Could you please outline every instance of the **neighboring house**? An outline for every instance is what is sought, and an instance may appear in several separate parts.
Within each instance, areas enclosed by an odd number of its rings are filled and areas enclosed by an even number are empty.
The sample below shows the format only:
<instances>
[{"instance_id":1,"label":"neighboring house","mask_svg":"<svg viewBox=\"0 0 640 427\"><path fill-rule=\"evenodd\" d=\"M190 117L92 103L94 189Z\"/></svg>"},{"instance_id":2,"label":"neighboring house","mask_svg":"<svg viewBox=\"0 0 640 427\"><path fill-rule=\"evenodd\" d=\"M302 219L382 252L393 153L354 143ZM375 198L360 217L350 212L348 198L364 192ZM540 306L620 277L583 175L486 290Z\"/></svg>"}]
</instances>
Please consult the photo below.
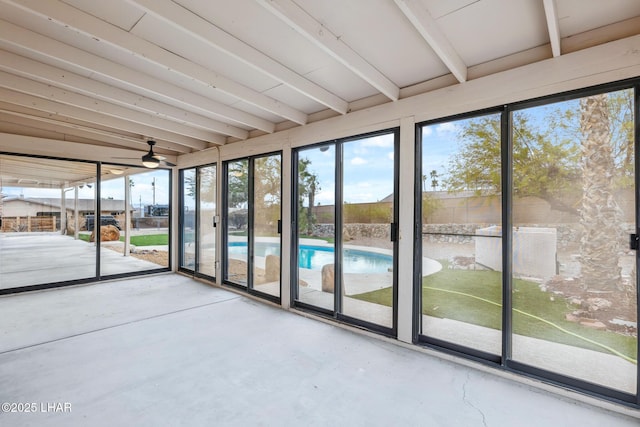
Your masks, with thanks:
<instances>
[{"instance_id":1,"label":"neighboring house","mask_svg":"<svg viewBox=\"0 0 640 427\"><path fill-rule=\"evenodd\" d=\"M26 198L22 196L8 196L3 199L2 217L4 217L3 232L5 227L9 227L9 220L19 218L48 217L46 218L56 217L55 229L51 230L52 226L46 227L51 231L59 230L61 226L60 221L62 207L60 198L52 198L32 197ZM113 215L119 222L124 223L125 215L125 205L124 200L108 199L101 199L101 215ZM89 214L94 214L95 206L95 199L78 199L78 204L77 208L79 223L79 229L85 229L85 216ZM67 199L65 203L66 216L68 224L73 224L76 208L74 199ZM134 213L134 208L130 205L130 213Z\"/></svg>"}]
</instances>

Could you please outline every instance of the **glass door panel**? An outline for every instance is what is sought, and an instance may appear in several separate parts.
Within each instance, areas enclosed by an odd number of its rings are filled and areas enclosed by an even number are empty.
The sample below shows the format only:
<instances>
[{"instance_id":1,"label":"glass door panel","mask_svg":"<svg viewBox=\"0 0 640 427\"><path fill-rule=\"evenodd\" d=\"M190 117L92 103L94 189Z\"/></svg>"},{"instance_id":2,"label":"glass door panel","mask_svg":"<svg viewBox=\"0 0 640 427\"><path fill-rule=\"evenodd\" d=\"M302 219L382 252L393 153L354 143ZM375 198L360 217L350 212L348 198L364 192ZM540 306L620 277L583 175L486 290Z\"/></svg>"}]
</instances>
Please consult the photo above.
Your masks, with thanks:
<instances>
[{"instance_id":1,"label":"glass door panel","mask_svg":"<svg viewBox=\"0 0 640 427\"><path fill-rule=\"evenodd\" d=\"M255 158L253 162L252 213L252 227L253 233L251 241L253 246L251 262L252 266L252 288L260 292L280 297L280 241L281 185L281 158L280 154Z\"/></svg>"},{"instance_id":2,"label":"glass door panel","mask_svg":"<svg viewBox=\"0 0 640 427\"><path fill-rule=\"evenodd\" d=\"M157 169L125 176L111 177L117 165L102 165L103 176L101 182L101 211L100 226L103 231L101 235L101 276L107 276L169 267L169 250L170 208L169 199L170 171L163 169ZM129 244L127 251L127 239Z\"/></svg>"},{"instance_id":3,"label":"glass door panel","mask_svg":"<svg viewBox=\"0 0 640 427\"><path fill-rule=\"evenodd\" d=\"M0 264L0 290L52 283L91 279L96 277L96 245L90 242L90 233L86 227L86 217L94 214L96 201L97 164L93 163L79 162L2 154L0 158L0 170L10 178L0 183Z\"/></svg>"},{"instance_id":4,"label":"glass door panel","mask_svg":"<svg viewBox=\"0 0 640 427\"><path fill-rule=\"evenodd\" d=\"M391 224L394 220L394 194L395 172L394 162L395 134L389 133L346 142L342 144L342 216L342 255L340 260L342 273L341 306L341 313L349 317L390 328L394 327L394 243L391 239L392 228Z\"/></svg>"},{"instance_id":5,"label":"glass door panel","mask_svg":"<svg viewBox=\"0 0 640 427\"><path fill-rule=\"evenodd\" d=\"M196 268L196 172L196 168L186 169L181 171L181 198L182 202L181 211L181 237L180 268L195 272Z\"/></svg>"},{"instance_id":6,"label":"glass door panel","mask_svg":"<svg viewBox=\"0 0 640 427\"><path fill-rule=\"evenodd\" d=\"M248 237L249 229L248 224L249 192L249 159L241 159L227 163L226 174L227 189L226 202L227 207L226 236L226 246L227 244L224 278L228 282L246 287L248 283Z\"/></svg>"},{"instance_id":7,"label":"glass door panel","mask_svg":"<svg viewBox=\"0 0 640 427\"><path fill-rule=\"evenodd\" d=\"M298 210L297 219L297 263L297 276L296 299L301 302L333 312L335 304L334 292L335 286L334 267L335 263L335 190L336 146L332 144L298 151L297 172Z\"/></svg>"},{"instance_id":8,"label":"glass door panel","mask_svg":"<svg viewBox=\"0 0 640 427\"><path fill-rule=\"evenodd\" d=\"M426 337L460 345L476 351L500 355L502 347L502 272L501 159L500 113L473 118L430 125L421 127L422 161L421 181L422 207L422 301L421 334Z\"/></svg>"},{"instance_id":9,"label":"glass door panel","mask_svg":"<svg viewBox=\"0 0 640 427\"><path fill-rule=\"evenodd\" d=\"M198 168L199 191L198 220L198 237L197 272L213 278L215 274L216 246L216 201L217 197L216 186L216 166L212 165Z\"/></svg>"},{"instance_id":10,"label":"glass door panel","mask_svg":"<svg viewBox=\"0 0 640 427\"><path fill-rule=\"evenodd\" d=\"M636 251L629 250L629 235L636 231L635 164L633 109L633 90L623 90L521 110L513 113L513 230L512 359L521 363L634 395L637 390L637 307Z\"/></svg>"}]
</instances>

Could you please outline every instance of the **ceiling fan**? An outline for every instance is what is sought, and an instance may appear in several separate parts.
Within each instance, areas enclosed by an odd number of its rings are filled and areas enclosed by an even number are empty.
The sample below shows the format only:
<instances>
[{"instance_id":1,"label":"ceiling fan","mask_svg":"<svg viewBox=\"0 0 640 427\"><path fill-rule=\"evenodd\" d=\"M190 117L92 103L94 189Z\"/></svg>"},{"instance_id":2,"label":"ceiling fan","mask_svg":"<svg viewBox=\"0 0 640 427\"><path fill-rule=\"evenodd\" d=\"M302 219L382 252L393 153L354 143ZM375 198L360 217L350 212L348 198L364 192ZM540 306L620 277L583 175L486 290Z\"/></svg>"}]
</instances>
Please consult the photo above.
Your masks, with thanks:
<instances>
[{"instance_id":1,"label":"ceiling fan","mask_svg":"<svg viewBox=\"0 0 640 427\"><path fill-rule=\"evenodd\" d=\"M148 140L147 143L149 146L149 151L141 158L143 166L150 168L157 168L161 164L171 167L176 166L176 165L170 162L166 161L166 156L158 155L153 152L153 147L157 142L153 140ZM116 158L123 159L125 158L117 157ZM132 159L131 157L126 159Z\"/></svg>"}]
</instances>

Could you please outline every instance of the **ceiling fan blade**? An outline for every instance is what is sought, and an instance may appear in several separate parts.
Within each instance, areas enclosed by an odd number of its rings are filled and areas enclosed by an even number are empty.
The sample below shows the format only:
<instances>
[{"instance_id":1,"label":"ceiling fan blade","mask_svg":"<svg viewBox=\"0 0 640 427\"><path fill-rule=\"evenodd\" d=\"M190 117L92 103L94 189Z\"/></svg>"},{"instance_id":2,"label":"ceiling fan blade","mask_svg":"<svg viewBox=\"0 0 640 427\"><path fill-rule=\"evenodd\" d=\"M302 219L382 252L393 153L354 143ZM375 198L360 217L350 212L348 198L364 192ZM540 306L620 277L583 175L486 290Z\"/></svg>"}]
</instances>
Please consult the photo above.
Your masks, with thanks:
<instances>
[{"instance_id":1,"label":"ceiling fan blade","mask_svg":"<svg viewBox=\"0 0 640 427\"><path fill-rule=\"evenodd\" d=\"M167 166L171 167L175 167L177 165L175 164L174 164L165 160L161 160L163 161L161 162Z\"/></svg>"}]
</instances>

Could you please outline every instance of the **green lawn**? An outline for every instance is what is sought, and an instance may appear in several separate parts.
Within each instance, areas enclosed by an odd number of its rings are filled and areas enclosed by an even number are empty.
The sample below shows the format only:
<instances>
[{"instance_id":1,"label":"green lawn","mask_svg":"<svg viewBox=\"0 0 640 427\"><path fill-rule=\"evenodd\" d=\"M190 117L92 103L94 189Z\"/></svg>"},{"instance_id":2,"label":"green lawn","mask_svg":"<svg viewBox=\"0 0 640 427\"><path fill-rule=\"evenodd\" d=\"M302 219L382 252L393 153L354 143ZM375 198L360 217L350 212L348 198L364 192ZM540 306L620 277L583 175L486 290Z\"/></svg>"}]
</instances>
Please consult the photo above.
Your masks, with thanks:
<instances>
[{"instance_id":1,"label":"green lawn","mask_svg":"<svg viewBox=\"0 0 640 427\"><path fill-rule=\"evenodd\" d=\"M564 316L574 308L563 298L541 291L536 283L515 279L513 283L513 331L518 334L605 352L617 352L633 360L637 359L636 348L637 338L606 331L597 331L566 320ZM471 271L446 269L446 262L441 261L444 267L441 271L423 278L422 300L423 314L436 317L452 319L495 329L501 329L502 294L501 289L501 273L492 271ZM393 297L391 288L379 290L354 296L354 298L389 306Z\"/></svg>"},{"instance_id":2,"label":"green lawn","mask_svg":"<svg viewBox=\"0 0 640 427\"><path fill-rule=\"evenodd\" d=\"M131 236L130 241L131 244L137 246L145 246L164 245L168 245L168 234L159 234L155 235L147 235ZM120 241L124 241L124 237L120 237Z\"/></svg>"},{"instance_id":3,"label":"green lawn","mask_svg":"<svg viewBox=\"0 0 640 427\"><path fill-rule=\"evenodd\" d=\"M130 243L136 246L143 246L168 245L168 234L158 234L156 235L147 235L131 236ZM90 238L90 234L79 234L79 239L89 242ZM124 236L120 236L120 241L124 241Z\"/></svg>"}]
</instances>

